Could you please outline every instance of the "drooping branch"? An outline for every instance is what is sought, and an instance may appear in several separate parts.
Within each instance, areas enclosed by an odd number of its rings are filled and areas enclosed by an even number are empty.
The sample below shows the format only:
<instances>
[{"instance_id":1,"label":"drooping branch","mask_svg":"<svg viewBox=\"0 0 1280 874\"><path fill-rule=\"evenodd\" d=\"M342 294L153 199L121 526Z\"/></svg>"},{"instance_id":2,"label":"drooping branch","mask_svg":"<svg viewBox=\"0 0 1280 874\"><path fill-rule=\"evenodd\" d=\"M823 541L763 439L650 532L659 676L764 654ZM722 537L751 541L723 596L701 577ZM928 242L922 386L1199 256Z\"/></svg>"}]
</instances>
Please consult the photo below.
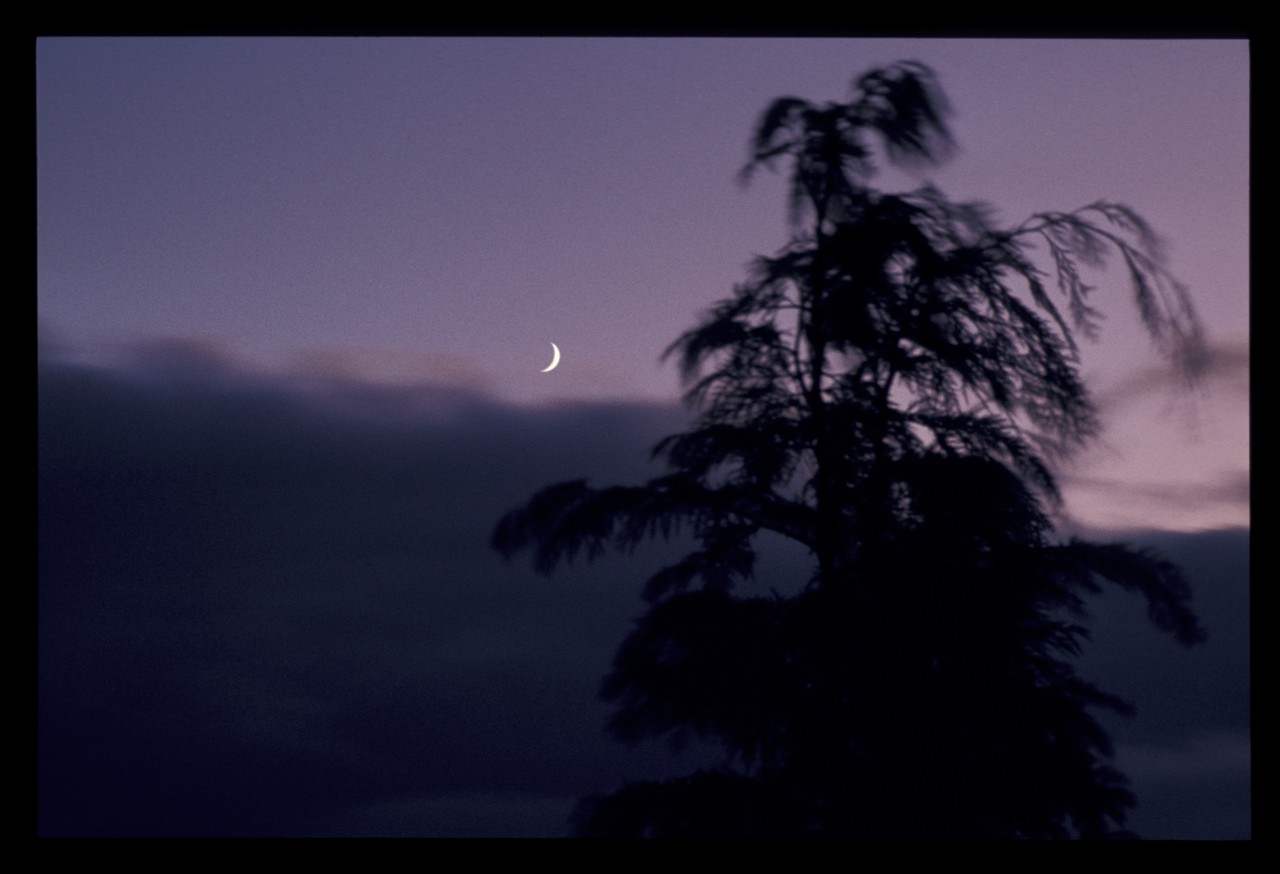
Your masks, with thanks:
<instances>
[{"instance_id":1,"label":"drooping branch","mask_svg":"<svg viewBox=\"0 0 1280 874\"><path fill-rule=\"evenodd\" d=\"M1068 543L1052 548L1048 555L1066 584L1093 592L1099 591L1096 579L1101 578L1144 596L1148 603L1148 615L1154 625L1162 630L1172 633L1181 644L1190 645L1204 641L1207 635L1188 605L1190 598L1190 588L1184 576L1176 566L1148 551L1121 544L1094 544L1072 538Z\"/></svg>"},{"instance_id":2,"label":"drooping branch","mask_svg":"<svg viewBox=\"0 0 1280 874\"><path fill-rule=\"evenodd\" d=\"M1036 214L1003 238L1021 246L1025 237L1037 238L1046 244L1053 260L1059 289L1067 301L1074 325L1091 339L1098 331L1101 315L1088 299L1094 289L1083 281L1076 262L1092 267L1103 266L1108 249L1116 252L1126 266L1135 303L1143 323L1161 353L1174 363L1188 379L1196 378L1206 364L1203 332L1186 287L1167 270L1162 243L1143 218L1128 205L1099 201L1069 213L1049 212ZM1031 285L1039 306L1047 306L1042 284ZM1024 266L1022 273L1029 281L1034 274ZM1090 219L1096 214L1105 224ZM1069 341L1070 332L1063 331Z\"/></svg>"},{"instance_id":3,"label":"drooping branch","mask_svg":"<svg viewBox=\"0 0 1280 874\"><path fill-rule=\"evenodd\" d=\"M813 511L805 505L759 489L730 485L713 488L681 473L656 479L643 486L593 489L582 480L564 482L541 490L523 507L507 513L496 526L492 540L494 548L507 558L526 548L533 548L535 569L547 574L562 562L571 562L581 554L589 561L601 557L609 547L626 552L653 538L669 539L686 527L703 535L723 525L749 530L768 529L805 545L813 544Z\"/></svg>"}]
</instances>

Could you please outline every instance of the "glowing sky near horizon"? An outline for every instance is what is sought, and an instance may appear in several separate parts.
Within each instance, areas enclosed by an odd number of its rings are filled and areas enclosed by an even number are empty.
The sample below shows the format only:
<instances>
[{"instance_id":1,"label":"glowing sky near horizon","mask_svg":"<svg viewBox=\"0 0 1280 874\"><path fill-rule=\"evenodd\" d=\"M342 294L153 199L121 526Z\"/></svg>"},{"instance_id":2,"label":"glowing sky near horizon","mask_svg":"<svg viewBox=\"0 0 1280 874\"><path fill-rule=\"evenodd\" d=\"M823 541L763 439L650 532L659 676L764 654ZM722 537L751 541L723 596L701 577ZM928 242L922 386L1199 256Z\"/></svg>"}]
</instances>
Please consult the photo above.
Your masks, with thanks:
<instances>
[{"instance_id":1,"label":"glowing sky near horizon","mask_svg":"<svg viewBox=\"0 0 1280 874\"><path fill-rule=\"evenodd\" d=\"M763 174L745 191L735 183L752 126L768 101L788 93L816 100L843 98L852 77L877 64L915 58L934 67L953 106L958 155L926 176L952 198L988 200L1009 225L1037 210L1077 208L1100 198L1127 203L1146 216L1168 241L1171 269L1190 286L1207 330L1216 365L1196 393L1179 393L1139 329L1118 268L1094 277L1107 325L1083 362L1109 426L1099 442L1064 471L1070 519L1088 527L1193 529L1248 524L1248 44L1230 41L557 39L57 39L37 42L38 308L42 337L65 353L101 361L142 338L181 338L260 370L443 382L524 404L561 400L674 399L680 391L674 367L658 365L658 354L709 304L728 293L752 255L771 253L787 241L781 180ZM925 180L892 171L877 180L886 189L912 188ZM551 341L564 351L559 368L543 375Z\"/></svg>"}]
</instances>

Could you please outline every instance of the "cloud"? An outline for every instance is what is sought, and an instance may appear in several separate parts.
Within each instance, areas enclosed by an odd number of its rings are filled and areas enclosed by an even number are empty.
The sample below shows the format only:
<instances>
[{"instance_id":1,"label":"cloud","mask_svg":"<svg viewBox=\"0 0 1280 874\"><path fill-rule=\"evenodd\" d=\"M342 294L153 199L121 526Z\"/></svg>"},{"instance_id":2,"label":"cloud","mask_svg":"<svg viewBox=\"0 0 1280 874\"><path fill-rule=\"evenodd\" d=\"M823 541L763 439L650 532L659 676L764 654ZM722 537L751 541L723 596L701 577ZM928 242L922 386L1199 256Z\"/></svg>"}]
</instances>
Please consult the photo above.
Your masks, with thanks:
<instances>
[{"instance_id":1,"label":"cloud","mask_svg":"<svg viewBox=\"0 0 1280 874\"><path fill-rule=\"evenodd\" d=\"M1179 511L1198 512L1203 510L1207 504L1220 504L1229 506L1247 513L1251 504L1251 477L1248 471L1232 470L1220 470L1210 481L1160 483L1109 479L1072 474L1061 476L1062 484L1073 489L1086 490L1113 502L1143 501L1161 508L1161 514L1167 516Z\"/></svg>"},{"instance_id":2,"label":"cloud","mask_svg":"<svg viewBox=\"0 0 1280 874\"><path fill-rule=\"evenodd\" d=\"M1145 782L1157 780L1180 783L1193 782L1198 780L1248 776L1251 766L1251 741L1247 734L1234 732L1218 731L1180 739L1172 743L1123 745L1118 749L1118 757L1131 777Z\"/></svg>"},{"instance_id":3,"label":"cloud","mask_svg":"<svg viewBox=\"0 0 1280 874\"><path fill-rule=\"evenodd\" d=\"M1208 341L1201 359L1198 382L1192 387L1207 395L1211 392L1228 392L1242 400L1248 400L1250 365L1249 340L1244 337L1226 337ZM1186 391L1189 387L1185 377L1179 370L1166 364L1154 365L1139 370L1103 391L1094 394L1094 402L1104 415L1116 410L1121 410L1137 401L1158 395L1175 396Z\"/></svg>"},{"instance_id":4,"label":"cloud","mask_svg":"<svg viewBox=\"0 0 1280 874\"><path fill-rule=\"evenodd\" d=\"M205 338L148 337L127 345L124 350L135 372L148 373L161 380L171 382L210 381L232 371L235 367L230 349L224 344Z\"/></svg>"},{"instance_id":5,"label":"cloud","mask_svg":"<svg viewBox=\"0 0 1280 874\"><path fill-rule=\"evenodd\" d=\"M1250 524L1249 393L1249 346L1244 337L1213 342L1206 351L1206 366L1199 382L1189 386L1172 367L1153 367L1141 370L1096 394L1105 427L1099 440L1063 463L1060 478L1074 524L1121 529L1159 524L1171 530L1193 531Z\"/></svg>"},{"instance_id":6,"label":"cloud","mask_svg":"<svg viewBox=\"0 0 1280 874\"><path fill-rule=\"evenodd\" d=\"M1119 745L1116 759L1143 800L1134 813L1131 825L1146 837L1175 839L1191 832L1204 839L1245 840L1252 838L1251 781L1251 742L1247 732L1211 731L1159 743Z\"/></svg>"},{"instance_id":7,"label":"cloud","mask_svg":"<svg viewBox=\"0 0 1280 874\"><path fill-rule=\"evenodd\" d=\"M40 551L42 830L55 834L295 834L341 812L392 796L469 792L578 793L603 790L646 771L662 757L618 750L601 731L608 713L594 693L615 647L638 609L643 570L620 559L546 580L496 557L487 538L499 515L550 481L577 476L638 479L648 473L647 448L684 418L679 409L623 404L517 410L447 386L388 387L314 377L305 385L257 376L195 344L175 343L140 354L123 372L48 362L40 370Z\"/></svg>"},{"instance_id":8,"label":"cloud","mask_svg":"<svg viewBox=\"0 0 1280 874\"><path fill-rule=\"evenodd\" d=\"M687 413L673 405L616 402L517 408L455 384L373 385L343 373L257 374L220 348L179 340L142 349L114 370L47 357L39 369L39 477L40 827L43 834L192 835L425 834L546 834L574 798L615 788L628 780L686 773L713 758L695 747L675 760L661 747L628 748L611 742L602 729L609 712L595 695L616 647L642 608L639 593L644 577L677 555L676 543L539 578L521 561L506 565L488 546L495 519L548 483L587 476L598 484L637 482L655 473L648 452L655 440L686 425ZM1131 633L1129 618L1109 625L1110 609L1099 616L1099 641L1118 641L1091 664L1105 686L1115 685L1160 719L1117 738L1129 744L1235 724L1248 675L1238 667L1241 621L1242 585L1204 593L1212 648L1206 663L1169 662L1206 701L1187 706L1163 665L1170 643ZM1223 559L1248 553L1246 539L1173 539L1192 557L1217 549L1195 574L1247 580L1247 569ZM760 564L768 575L797 574L795 558L770 547ZM1137 673L1168 685L1132 687Z\"/></svg>"},{"instance_id":9,"label":"cloud","mask_svg":"<svg viewBox=\"0 0 1280 874\"><path fill-rule=\"evenodd\" d=\"M565 824L569 819L578 800L573 797L537 795L528 793L467 792L454 794L392 799L344 812L336 819L319 827L314 834L324 837L439 837L448 838L491 837L497 835L529 837L563 837Z\"/></svg>"},{"instance_id":10,"label":"cloud","mask_svg":"<svg viewBox=\"0 0 1280 874\"><path fill-rule=\"evenodd\" d=\"M482 368L481 362L470 356L450 353L416 351L411 353L397 353L387 350L325 347L305 349L292 357L290 372L307 376L318 376L348 383L382 381L390 383L411 384L433 383L450 385L477 394L491 394L496 387L495 379Z\"/></svg>"}]
</instances>

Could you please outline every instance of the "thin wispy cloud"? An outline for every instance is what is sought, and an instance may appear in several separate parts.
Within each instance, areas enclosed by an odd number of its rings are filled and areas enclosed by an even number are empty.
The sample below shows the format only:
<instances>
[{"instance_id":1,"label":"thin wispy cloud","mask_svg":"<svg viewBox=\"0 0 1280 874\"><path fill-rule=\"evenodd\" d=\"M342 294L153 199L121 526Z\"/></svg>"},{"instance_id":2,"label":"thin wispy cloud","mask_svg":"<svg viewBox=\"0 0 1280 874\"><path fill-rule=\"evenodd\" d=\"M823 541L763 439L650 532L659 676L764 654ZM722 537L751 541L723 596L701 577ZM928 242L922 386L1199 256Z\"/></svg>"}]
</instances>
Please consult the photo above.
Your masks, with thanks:
<instances>
[{"instance_id":1,"label":"thin wispy cloud","mask_svg":"<svg viewBox=\"0 0 1280 874\"><path fill-rule=\"evenodd\" d=\"M1199 357L1198 381L1189 383L1183 373L1166 365L1154 364L1140 369L1095 394L1094 400L1103 415L1123 412L1128 405L1154 397L1161 398L1167 403L1187 404L1206 397L1226 393L1234 401L1247 401L1250 378L1250 350L1248 338L1242 337L1211 338L1206 344L1203 355Z\"/></svg>"}]
</instances>

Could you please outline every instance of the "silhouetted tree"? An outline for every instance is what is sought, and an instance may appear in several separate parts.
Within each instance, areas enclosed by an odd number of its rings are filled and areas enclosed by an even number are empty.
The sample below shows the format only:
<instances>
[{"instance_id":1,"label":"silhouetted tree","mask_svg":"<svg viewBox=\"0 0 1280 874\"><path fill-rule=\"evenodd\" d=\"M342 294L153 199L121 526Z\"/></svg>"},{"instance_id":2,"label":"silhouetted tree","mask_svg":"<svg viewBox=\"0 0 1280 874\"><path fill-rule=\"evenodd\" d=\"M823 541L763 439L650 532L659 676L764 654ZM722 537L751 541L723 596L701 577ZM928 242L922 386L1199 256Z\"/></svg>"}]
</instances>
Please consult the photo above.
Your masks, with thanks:
<instances>
[{"instance_id":1,"label":"silhouetted tree","mask_svg":"<svg viewBox=\"0 0 1280 874\"><path fill-rule=\"evenodd\" d=\"M857 78L849 101L817 105L791 96L774 101L761 118L745 173L784 162L789 167L792 239L776 256L757 258L749 278L672 345L700 417L689 431L664 439L655 449L670 471L642 486L595 489L580 481L552 485L500 521L493 542L506 556L528 546L543 572L583 551L590 557L678 531L692 532L701 547L649 579L645 594L653 605L621 647L603 693L618 706L610 728L621 740L696 735L724 745L725 767L671 782L640 784L583 804L583 835L763 835L1065 837L1114 835L1133 800L1091 709L1128 706L1077 677L1069 659L1080 650L1084 598L1105 579L1145 595L1153 622L1189 645L1202 637L1177 568L1141 550L1055 538L1050 514L1060 500L1050 462L1095 434L1096 416L1078 372L1076 332L1092 338L1100 320L1081 270L1117 256L1126 266L1141 317L1162 351L1192 374L1201 338L1185 289L1164 270L1154 235L1135 211L1102 201L1071 213L1039 213L1013 229L1000 229L980 204L953 204L933 187L891 195L870 188L877 139L891 161L935 162L950 148L945 106L930 69L901 62ZM755 537L773 531L807 547L814 569L798 595L742 598L731 592L753 573Z\"/></svg>"}]
</instances>

